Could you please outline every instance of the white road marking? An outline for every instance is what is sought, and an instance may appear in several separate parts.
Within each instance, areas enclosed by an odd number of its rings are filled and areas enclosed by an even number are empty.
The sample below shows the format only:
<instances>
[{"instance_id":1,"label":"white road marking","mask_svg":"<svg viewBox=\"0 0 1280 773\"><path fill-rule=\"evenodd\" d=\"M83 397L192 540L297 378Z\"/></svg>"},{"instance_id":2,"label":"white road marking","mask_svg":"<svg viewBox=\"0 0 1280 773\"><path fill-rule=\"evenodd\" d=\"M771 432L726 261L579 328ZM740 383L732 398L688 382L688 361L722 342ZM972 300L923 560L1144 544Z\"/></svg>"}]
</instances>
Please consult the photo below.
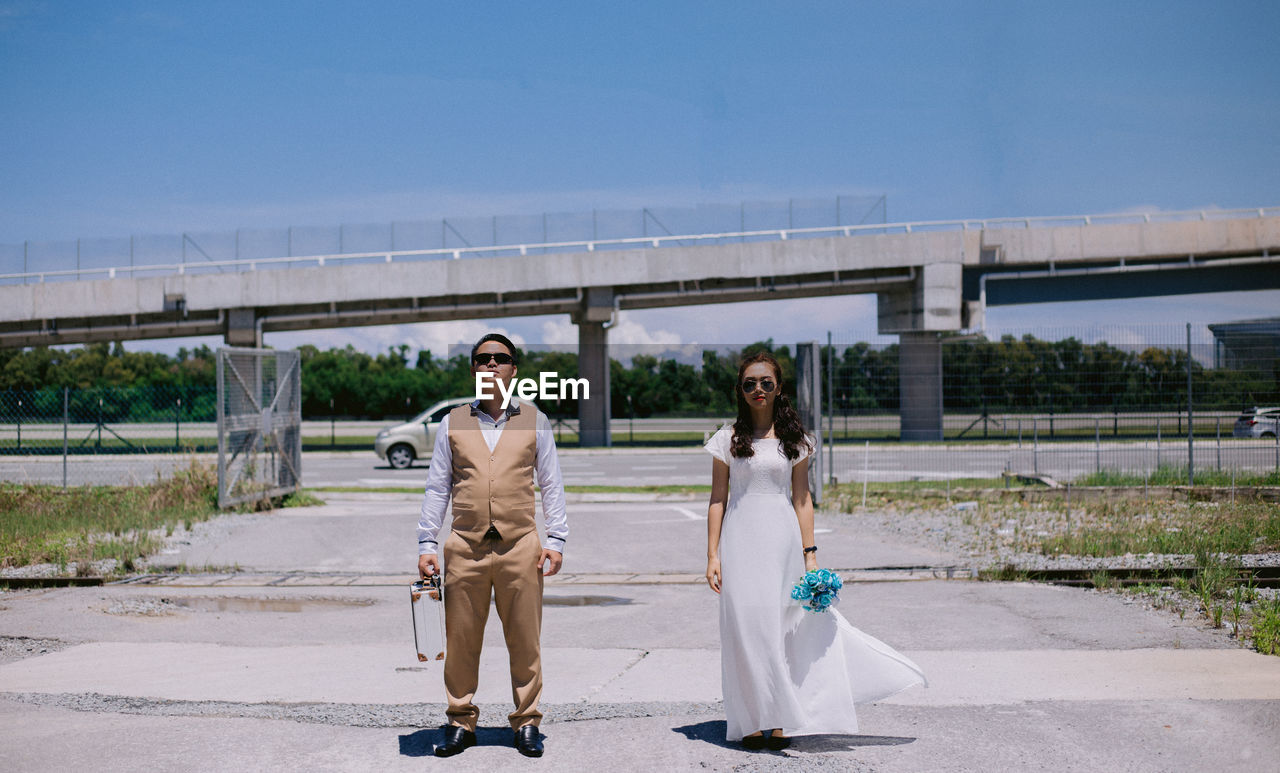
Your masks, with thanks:
<instances>
[{"instance_id":1,"label":"white road marking","mask_svg":"<svg viewBox=\"0 0 1280 773\"><path fill-rule=\"evenodd\" d=\"M692 520L705 520L705 516L697 514L687 508L671 505L669 509L674 510L682 515L686 518Z\"/></svg>"}]
</instances>

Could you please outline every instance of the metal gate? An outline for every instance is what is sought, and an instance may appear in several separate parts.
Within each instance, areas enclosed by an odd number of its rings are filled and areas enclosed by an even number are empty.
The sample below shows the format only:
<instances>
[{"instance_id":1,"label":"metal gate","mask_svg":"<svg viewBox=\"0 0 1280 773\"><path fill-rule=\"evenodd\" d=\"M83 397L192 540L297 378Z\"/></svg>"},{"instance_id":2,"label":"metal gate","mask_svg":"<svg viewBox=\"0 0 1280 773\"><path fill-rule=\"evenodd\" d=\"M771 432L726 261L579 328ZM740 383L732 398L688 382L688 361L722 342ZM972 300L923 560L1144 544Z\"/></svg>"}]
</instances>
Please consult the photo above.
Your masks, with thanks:
<instances>
[{"instance_id":1,"label":"metal gate","mask_svg":"<svg viewBox=\"0 0 1280 773\"><path fill-rule=\"evenodd\" d=\"M297 490L301 475L301 384L300 355L296 350L284 351L247 348L221 348L217 352L218 504L223 507L281 496Z\"/></svg>"}]
</instances>

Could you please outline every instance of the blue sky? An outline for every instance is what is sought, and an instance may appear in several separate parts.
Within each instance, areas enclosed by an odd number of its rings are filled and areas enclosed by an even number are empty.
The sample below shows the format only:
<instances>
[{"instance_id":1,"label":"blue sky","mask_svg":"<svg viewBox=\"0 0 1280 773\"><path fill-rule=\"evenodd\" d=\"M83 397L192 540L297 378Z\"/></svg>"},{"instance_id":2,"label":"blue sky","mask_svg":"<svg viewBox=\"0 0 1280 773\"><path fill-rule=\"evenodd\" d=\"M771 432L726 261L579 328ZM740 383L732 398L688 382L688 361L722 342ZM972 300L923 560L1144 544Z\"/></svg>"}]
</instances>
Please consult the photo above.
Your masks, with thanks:
<instances>
[{"instance_id":1,"label":"blue sky","mask_svg":"<svg viewBox=\"0 0 1280 773\"><path fill-rule=\"evenodd\" d=\"M0 243L231 228L391 221L445 215L524 213L859 194L887 195L890 221L1280 205L1280 59L1274 52L1280 5L1268 2L982 3L935 2L645 3L109 3L0 0L0 180ZM725 341L853 336L874 331L874 297L753 305L626 314L615 335L630 342L694 341L690 331ZM1258 292L1145 301L999 308L987 315L992 327L1200 323L1278 313L1280 292ZM271 344L427 345L470 336L479 322L269 336ZM573 338L566 318L494 321L529 342ZM170 350L176 342L135 345Z\"/></svg>"}]
</instances>

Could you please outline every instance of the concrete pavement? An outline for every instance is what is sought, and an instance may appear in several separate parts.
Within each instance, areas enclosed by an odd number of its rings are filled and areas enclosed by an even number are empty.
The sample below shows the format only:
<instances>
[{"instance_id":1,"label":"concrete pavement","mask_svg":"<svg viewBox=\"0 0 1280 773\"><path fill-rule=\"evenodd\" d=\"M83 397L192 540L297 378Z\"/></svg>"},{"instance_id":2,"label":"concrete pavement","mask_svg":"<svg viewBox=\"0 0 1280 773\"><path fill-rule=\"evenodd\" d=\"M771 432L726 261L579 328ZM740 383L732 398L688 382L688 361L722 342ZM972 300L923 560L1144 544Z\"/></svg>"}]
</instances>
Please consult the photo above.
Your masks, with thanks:
<instances>
[{"instance_id":1,"label":"concrete pavement","mask_svg":"<svg viewBox=\"0 0 1280 773\"><path fill-rule=\"evenodd\" d=\"M750 753L725 742L719 687L717 601L700 578L704 529L697 503L580 503L571 509L572 540L564 574L548 582L544 629L546 758L529 762L509 748L509 690L500 627L490 620L477 702L482 705L482 746L448 761L428 756L444 708L439 662L418 663L411 647L406 593L417 498L392 495L332 495L325 507L225 517L175 543L169 562L233 561L246 571L157 576L155 583L3 593L0 604L0 765L9 769L212 770L505 770L540 765L558 770L773 769L905 770L1198 770L1232 765L1268 771L1280 757L1280 660L1240 649L1222 634L1104 593L1046 586L937 579L928 570L877 571L887 563L965 566L964 557L940 554L863 531L852 516L820 515L822 553L850 579L839 608L853 623L905 652L925 669L931 684L860 710L861 735L802 738L787 753ZM21 636L48 642L24 649Z\"/></svg>"}]
</instances>

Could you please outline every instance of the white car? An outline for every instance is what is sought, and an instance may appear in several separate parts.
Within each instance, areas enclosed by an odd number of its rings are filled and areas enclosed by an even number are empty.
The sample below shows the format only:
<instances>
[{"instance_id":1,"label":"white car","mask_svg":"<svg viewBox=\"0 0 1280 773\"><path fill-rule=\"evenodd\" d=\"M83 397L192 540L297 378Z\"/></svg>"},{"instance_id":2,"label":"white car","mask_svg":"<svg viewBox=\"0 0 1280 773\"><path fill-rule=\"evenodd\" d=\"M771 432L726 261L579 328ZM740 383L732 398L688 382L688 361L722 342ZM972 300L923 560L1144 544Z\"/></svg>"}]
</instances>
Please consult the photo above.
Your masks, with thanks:
<instances>
[{"instance_id":1,"label":"white car","mask_svg":"<svg viewBox=\"0 0 1280 773\"><path fill-rule=\"evenodd\" d=\"M1277 434L1277 428L1280 423L1280 408L1260 408L1256 407L1251 410L1245 410L1235 422L1233 430L1233 436L1239 438L1275 438Z\"/></svg>"},{"instance_id":2,"label":"white car","mask_svg":"<svg viewBox=\"0 0 1280 773\"><path fill-rule=\"evenodd\" d=\"M462 397L440 401L409 421L380 430L375 440L374 449L380 459L385 459L393 469L406 469L412 466L414 460L429 457L433 448L440 421L456 406L473 402L473 397Z\"/></svg>"}]
</instances>

